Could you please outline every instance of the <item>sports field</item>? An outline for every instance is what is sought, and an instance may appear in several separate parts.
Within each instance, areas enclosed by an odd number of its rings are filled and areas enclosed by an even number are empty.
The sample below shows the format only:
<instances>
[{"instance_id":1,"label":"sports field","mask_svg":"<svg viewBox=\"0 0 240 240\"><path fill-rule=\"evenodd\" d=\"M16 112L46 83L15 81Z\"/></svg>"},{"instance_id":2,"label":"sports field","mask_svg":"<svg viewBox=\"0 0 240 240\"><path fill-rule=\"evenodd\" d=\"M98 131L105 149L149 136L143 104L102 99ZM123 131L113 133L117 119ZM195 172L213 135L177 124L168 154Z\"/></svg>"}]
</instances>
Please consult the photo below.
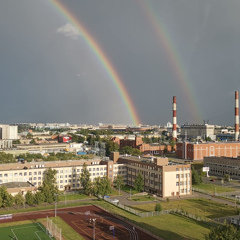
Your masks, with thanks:
<instances>
[{"instance_id":1,"label":"sports field","mask_svg":"<svg viewBox=\"0 0 240 240\"><path fill-rule=\"evenodd\" d=\"M40 223L34 223L30 224L27 224L15 226L0 228L0 239L9 240L55 240L55 238L53 238L47 235L45 227Z\"/></svg>"}]
</instances>

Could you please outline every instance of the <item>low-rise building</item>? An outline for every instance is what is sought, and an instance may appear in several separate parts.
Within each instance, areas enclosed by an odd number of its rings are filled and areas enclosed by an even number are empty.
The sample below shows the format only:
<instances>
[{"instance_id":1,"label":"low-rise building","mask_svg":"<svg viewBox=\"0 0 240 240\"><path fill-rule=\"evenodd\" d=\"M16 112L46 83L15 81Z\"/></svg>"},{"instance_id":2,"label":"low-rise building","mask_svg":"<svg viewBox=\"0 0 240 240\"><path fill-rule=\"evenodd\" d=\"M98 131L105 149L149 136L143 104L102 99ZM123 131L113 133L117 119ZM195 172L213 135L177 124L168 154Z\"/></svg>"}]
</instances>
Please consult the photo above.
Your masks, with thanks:
<instances>
[{"instance_id":1,"label":"low-rise building","mask_svg":"<svg viewBox=\"0 0 240 240\"><path fill-rule=\"evenodd\" d=\"M209 175L225 177L224 176L227 174L232 178L236 179L240 179L240 157L236 158L222 157L204 157L204 167L209 167Z\"/></svg>"}]
</instances>

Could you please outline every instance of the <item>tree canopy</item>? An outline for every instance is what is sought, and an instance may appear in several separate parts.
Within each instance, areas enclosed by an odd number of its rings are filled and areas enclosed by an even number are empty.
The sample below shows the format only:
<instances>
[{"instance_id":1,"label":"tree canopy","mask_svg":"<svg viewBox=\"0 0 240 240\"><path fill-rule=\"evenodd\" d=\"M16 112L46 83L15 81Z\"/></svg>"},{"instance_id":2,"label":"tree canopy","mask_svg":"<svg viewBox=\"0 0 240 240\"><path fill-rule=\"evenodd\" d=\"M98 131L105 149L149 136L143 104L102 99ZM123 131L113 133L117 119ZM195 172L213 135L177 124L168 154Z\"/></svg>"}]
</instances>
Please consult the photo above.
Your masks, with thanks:
<instances>
[{"instance_id":1,"label":"tree canopy","mask_svg":"<svg viewBox=\"0 0 240 240\"><path fill-rule=\"evenodd\" d=\"M39 188L42 193L44 197L44 201L48 203L52 203L57 199L58 201L58 188L56 182L56 175L57 171L53 169L50 168L46 170L44 176L42 186Z\"/></svg>"},{"instance_id":2,"label":"tree canopy","mask_svg":"<svg viewBox=\"0 0 240 240\"><path fill-rule=\"evenodd\" d=\"M240 238L240 230L236 228L236 227L231 224L226 224L222 226L219 226L212 228L209 234L205 235L205 240L239 240Z\"/></svg>"},{"instance_id":3,"label":"tree canopy","mask_svg":"<svg viewBox=\"0 0 240 240\"><path fill-rule=\"evenodd\" d=\"M143 190L144 186L144 179L141 173L139 173L136 178L135 181L134 186L137 191L139 191L139 192Z\"/></svg>"}]
</instances>

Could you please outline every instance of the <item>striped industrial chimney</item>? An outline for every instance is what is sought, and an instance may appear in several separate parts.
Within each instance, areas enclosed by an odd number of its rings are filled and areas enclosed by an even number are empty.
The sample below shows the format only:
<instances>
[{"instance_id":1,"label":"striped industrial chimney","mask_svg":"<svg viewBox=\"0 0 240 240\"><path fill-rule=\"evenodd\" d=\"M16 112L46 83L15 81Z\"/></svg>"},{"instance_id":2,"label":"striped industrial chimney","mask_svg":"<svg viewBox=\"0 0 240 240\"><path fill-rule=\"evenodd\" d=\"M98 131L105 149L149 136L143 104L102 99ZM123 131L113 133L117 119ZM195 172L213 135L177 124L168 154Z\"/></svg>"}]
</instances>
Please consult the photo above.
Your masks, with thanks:
<instances>
[{"instance_id":1,"label":"striped industrial chimney","mask_svg":"<svg viewBox=\"0 0 240 240\"><path fill-rule=\"evenodd\" d=\"M238 91L235 91L235 141L238 141L239 133L239 95Z\"/></svg>"},{"instance_id":2,"label":"striped industrial chimney","mask_svg":"<svg viewBox=\"0 0 240 240\"><path fill-rule=\"evenodd\" d=\"M177 109L176 96L173 96L173 127L172 134L173 140L175 140L176 142L177 138Z\"/></svg>"}]
</instances>

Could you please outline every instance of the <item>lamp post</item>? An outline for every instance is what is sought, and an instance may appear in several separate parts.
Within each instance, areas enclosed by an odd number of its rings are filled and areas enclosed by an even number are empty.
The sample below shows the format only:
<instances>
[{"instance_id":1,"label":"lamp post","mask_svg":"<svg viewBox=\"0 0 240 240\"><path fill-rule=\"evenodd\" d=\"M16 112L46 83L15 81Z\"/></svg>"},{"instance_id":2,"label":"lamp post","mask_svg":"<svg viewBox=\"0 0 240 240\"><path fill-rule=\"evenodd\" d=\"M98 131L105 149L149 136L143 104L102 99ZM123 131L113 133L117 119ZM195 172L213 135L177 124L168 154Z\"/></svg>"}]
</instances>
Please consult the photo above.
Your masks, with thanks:
<instances>
[{"instance_id":1,"label":"lamp post","mask_svg":"<svg viewBox=\"0 0 240 240\"><path fill-rule=\"evenodd\" d=\"M130 200L131 198L131 187L130 189Z\"/></svg>"},{"instance_id":2,"label":"lamp post","mask_svg":"<svg viewBox=\"0 0 240 240\"><path fill-rule=\"evenodd\" d=\"M95 240L95 223L96 219L92 219L93 223L93 240Z\"/></svg>"},{"instance_id":3,"label":"lamp post","mask_svg":"<svg viewBox=\"0 0 240 240\"><path fill-rule=\"evenodd\" d=\"M57 215L57 198L58 194L54 193L55 199L55 218Z\"/></svg>"}]
</instances>

